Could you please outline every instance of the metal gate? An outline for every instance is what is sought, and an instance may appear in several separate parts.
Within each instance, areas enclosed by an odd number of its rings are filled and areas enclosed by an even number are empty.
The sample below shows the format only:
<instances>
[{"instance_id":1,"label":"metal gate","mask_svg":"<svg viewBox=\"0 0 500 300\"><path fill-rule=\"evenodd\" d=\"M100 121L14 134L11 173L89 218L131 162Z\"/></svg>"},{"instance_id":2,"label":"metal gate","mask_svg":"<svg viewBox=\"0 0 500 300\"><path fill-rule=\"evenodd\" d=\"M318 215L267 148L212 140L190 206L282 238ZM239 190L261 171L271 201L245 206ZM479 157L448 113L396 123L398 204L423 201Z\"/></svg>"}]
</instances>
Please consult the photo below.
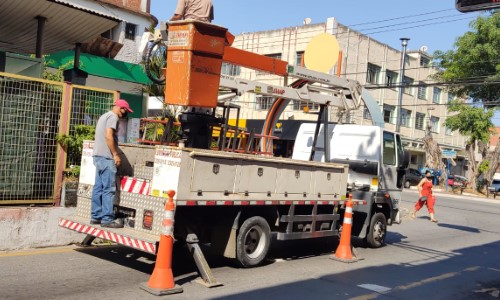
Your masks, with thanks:
<instances>
[{"instance_id":1,"label":"metal gate","mask_svg":"<svg viewBox=\"0 0 500 300\"><path fill-rule=\"evenodd\" d=\"M75 125L83 124L94 125L101 114L110 109L117 96L117 92L81 86L0 72L0 205L13 204L34 204L39 203L54 204L59 195L62 179L63 170L66 164L66 153L56 142L56 135L61 134L72 134ZM69 161L68 164L79 163Z\"/></svg>"}]
</instances>

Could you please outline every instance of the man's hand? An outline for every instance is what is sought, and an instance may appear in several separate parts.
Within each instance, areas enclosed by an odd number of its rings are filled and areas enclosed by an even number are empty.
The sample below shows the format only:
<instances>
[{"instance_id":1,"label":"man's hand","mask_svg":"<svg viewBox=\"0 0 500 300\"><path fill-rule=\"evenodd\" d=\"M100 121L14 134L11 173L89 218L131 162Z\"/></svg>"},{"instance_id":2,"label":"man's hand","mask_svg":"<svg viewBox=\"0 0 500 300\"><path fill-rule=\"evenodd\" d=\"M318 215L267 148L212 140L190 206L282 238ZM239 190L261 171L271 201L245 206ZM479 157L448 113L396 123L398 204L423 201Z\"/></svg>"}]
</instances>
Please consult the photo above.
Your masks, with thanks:
<instances>
[{"instance_id":1,"label":"man's hand","mask_svg":"<svg viewBox=\"0 0 500 300\"><path fill-rule=\"evenodd\" d=\"M121 164L121 159L119 155L118 154L114 154L113 158L117 167L119 167Z\"/></svg>"}]
</instances>

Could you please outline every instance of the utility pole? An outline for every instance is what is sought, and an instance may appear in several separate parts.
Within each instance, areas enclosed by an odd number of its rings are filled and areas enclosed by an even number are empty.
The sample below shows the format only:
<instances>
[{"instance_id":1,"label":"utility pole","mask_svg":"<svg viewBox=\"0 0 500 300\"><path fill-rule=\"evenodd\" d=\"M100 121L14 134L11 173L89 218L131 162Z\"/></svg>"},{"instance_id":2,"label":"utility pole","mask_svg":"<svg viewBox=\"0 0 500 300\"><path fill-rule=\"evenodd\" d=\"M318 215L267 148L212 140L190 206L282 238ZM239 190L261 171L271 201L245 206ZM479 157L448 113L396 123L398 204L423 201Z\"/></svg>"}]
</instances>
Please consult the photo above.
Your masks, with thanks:
<instances>
[{"instance_id":1,"label":"utility pole","mask_svg":"<svg viewBox=\"0 0 500 300\"><path fill-rule=\"evenodd\" d=\"M400 132L401 122L402 103L403 93L405 85L404 80L405 69L406 57L406 51L409 39L410 38L400 38L400 39L402 43L402 54L399 81L400 85L399 89L398 102L397 112L396 127L396 132Z\"/></svg>"}]
</instances>

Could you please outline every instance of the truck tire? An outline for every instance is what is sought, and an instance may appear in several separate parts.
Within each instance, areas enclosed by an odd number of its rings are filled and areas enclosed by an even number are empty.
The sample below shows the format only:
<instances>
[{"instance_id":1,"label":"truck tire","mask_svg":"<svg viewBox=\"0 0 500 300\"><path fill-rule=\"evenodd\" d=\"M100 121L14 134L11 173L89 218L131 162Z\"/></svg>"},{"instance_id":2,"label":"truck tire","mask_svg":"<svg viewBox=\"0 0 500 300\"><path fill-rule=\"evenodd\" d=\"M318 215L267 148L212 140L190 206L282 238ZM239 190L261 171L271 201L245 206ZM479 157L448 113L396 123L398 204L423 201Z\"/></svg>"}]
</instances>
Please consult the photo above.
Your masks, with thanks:
<instances>
[{"instance_id":1,"label":"truck tire","mask_svg":"<svg viewBox=\"0 0 500 300\"><path fill-rule=\"evenodd\" d=\"M253 267L262 263L266 257L270 246L271 236L270 228L267 222L263 217L255 216L245 220L239 229L236 244L236 249L237 261L244 267Z\"/></svg>"},{"instance_id":2,"label":"truck tire","mask_svg":"<svg viewBox=\"0 0 500 300\"><path fill-rule=\"evenodd\" d=\"M366 242L369 247L374 248L378 248L384 245L387 231L387 221L385 216L382 212L374 214L370 222L370 226L368 229L368 233L366 238Z\"/></svg>"}]
</instances>

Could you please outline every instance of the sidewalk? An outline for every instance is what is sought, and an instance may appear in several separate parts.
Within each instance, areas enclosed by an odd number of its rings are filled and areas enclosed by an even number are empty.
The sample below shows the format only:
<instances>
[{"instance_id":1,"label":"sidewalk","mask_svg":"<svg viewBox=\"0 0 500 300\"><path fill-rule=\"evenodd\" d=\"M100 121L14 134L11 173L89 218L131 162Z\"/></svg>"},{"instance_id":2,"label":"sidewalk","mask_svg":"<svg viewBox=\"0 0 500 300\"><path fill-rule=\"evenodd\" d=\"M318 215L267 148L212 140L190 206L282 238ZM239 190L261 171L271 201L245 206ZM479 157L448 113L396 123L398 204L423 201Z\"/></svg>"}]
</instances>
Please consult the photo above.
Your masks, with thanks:
<instances>
[{"instance_id":1,"label":"sidewalk","mask_svg":"<svg viewBox=\"0 0 500 300\"><path fill-rule=\"evenodd\" d=\"M59 217L68 216L74 214L75 208L55 207L2 207L0 210L0 251L8 251L32 248L40 248L66 245L81 241L85 237L81 234L59 227L58 223Z\"/></svg>"},{"instance_id":2,"label":"sidewalk","mask_svg":"<svg viewBox=\"0 0 500 300\"><path fill-rule=\"evenodd\" d=\"M476 194L465 192L462 194L456 192L452 192L450 187L447 193L445 189L435 188L433 188L433 193L437 196L444 196L452 198L467 198L468 200L475 201L481 201L491 203L496 203L500 204L500 199L499 197L495 198L490 197L488 198L484 195L480 194ZM418 192L416 186L411 186L410 189L405 189L404 191L416 193Z\"/></svg>"}]
</instances>

